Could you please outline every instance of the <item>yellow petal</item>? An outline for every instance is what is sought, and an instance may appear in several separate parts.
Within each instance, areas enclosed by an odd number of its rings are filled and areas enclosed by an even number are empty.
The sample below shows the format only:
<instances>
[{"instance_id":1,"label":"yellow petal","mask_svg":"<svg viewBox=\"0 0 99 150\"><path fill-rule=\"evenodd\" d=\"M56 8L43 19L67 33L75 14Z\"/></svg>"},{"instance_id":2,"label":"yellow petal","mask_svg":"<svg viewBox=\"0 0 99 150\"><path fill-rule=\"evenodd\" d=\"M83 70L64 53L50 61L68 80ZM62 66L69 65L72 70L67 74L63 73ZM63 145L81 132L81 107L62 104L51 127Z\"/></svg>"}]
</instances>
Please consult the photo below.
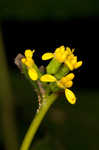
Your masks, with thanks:
<instances>
[{"instance_id":1,"label":"yellow petal","mask_svg":"<svg viewBox=\"0 0 99 150\"><path fill-rule=\"evenodd\" d=\"M58 47L60 48L56 48L55 53L56 54L60 53L64 53L65 51L65 47L63 46Z\"/></svg>"},{"instance_id":2,"label":"yellow petal","mask_svg":"<svg viewBox=\"0 0 99 150\"><path fill-rule=\"evenodd\" d=\"M42 60L48 60L54 57L54 54L52 53L46 53L42 56Z\"/></svg>"},{"instance_id":3,"label":"yellow petal","mask_svg":"<svg viewBox=\"0 0 99 150\"><path fill-rule=\"evenodd\" d=\"M65 85L66 88L68 88L72 87L73 83L73 81L67 81Z\"/></svg>"},{"instance_id":4,"label":"yellow petal","mask_svg":"<svg viewBox=\"0 0 99 150\"><path fill-rule=\"evenodd\" d=\"M36 50L30 51L32 50L29 49L25 50L25 57L28 58L32 58L33 54L35 51Z\"/></svg>"},{"instance_id":5,"label":"yellow petal","mask_svg":"<svg viewBox=\"0 0 99 150\"><path fill-rule=\"evenodd\" d=\"M28 67L32 67L34 63L33 59L31 58L27 58L25 62L25 65Z\"/></svg>"},{"instance_id":6,"label":"yellow petal","mask_svg":"<svg viewBox=\"0 0 99 150\"><path fill-rule=\"evenodd\" d=\"M68 78L66 77L62 77L59 82L64 85L68 80Z\"/></svg>"},{"instance_id":7,"label":"yellow petal","mask_svg":"<svg viewBox=\"0 0 99 150\"><path fill-rule=\"evenodd\" d=\"M66 60L65 63L70 70L73 71L74 68L72 63L71 62L71 61Z\"/></svg>"},{"instance_id":8,"label":"yellow petal","mask_svg":"<svg viewBox=\"0 0 99 150\"><path fill-rule=\"evenodd\" d=\"M73 47L72 52L73 54L75 50L75 49Z\"/></svg>"},{"instance_id":9,"label":"yellow petal","mask_svg":"<svg viewBox=\"0 0 99 150\"><path fill-rule=\"evenodd\" d=\"M58 81L57 83L58 87L63 88L64 90L64 86L62 82Z\"/></svg>"},{"instance_id":10,"label":"yellow petal","mask_svg":"<svg viewBox=\"0 0 99 150\"><path fill-rule=\"evenodd\" d=\"M65 60L67 54L66 53L65 48L66 47L62 46L56 49L54 54L56 59L61 63L63 63Z\"/></svg>"},{"instance_id":11,"label":"yellow petal","mask_svg":"<svg viewBox=\"0 0 99 150\"><path fill-rule=\"evenodd\" d=\"M77 56L74 56L71 61L73 65L74 63L74 66L77 62Z\"/></svg>"},{"instance_id":12,"label":"yellow petal","mask_svg":"<svg viewBox=\"0 0 99 150\"><path fill-rule=\"evenodd\" d=\"M57 79L53 76L48 74L43 75L40 79L42 82L55 82L56 80Z\"/></svg>"},{"instance_id":13,"label":"yellow petal","mask_svg":"<svg viewBox=\"0 0 99 150\"><path fill-rule=\"evenodd\" d=\"M74 104L76 103L76 99L75 95L71 90L67 89L65 89L65 95L69 103Z\"/></svg>"},{"instance_id":14,"label":"yellow petal","mask_svg":"<svg viewBox=\"0 0 99 150\"><path fill-rule=\"evenodd\" d=\"M70 73L64 77L68 80L73 80L75 76L74 73Z\"/></svg>"},{"instance_id":15,"label":"yellow petal","mask_svg":"<svg viewBox=\"0 0 99 150\"><path fill-rule=\"evenodd\" d=\"M33 68L29 68L28 73L29 76L31 80L35 80L34 81L38 79L38 75L35 69Z\"/></svg>"},{"instance_id":16,"label":"yellow petal","mask_svg":"<svg viewBox=\"0 0 99 150\"><path fill-rule=\"evenodd\" d=\"M26 61L26 58L22 58L21 61L24 65Z\"/></svg>"},{"instance_id":17,"label":"yellow petal","mask_svg":"<svg viewBox=\"0 0 99 150\"><path fill-rule=\"evenodd\" d=\"M68 47L66 47L66 51L68 52L68 56L69 55L73 54L73 51L70 51L72 50Z\"/></svg>"},{"instance_id":18,"label":"yellow petal","mask_svg":"<svg viewBox=\"0 0 99 150\"><path fill-rule=\"evenodd\" d=\"M76 63L75 68L76 69L80 67L81 67L83 62L81 61L80 61Z\"/></svg>"}]
</instances>

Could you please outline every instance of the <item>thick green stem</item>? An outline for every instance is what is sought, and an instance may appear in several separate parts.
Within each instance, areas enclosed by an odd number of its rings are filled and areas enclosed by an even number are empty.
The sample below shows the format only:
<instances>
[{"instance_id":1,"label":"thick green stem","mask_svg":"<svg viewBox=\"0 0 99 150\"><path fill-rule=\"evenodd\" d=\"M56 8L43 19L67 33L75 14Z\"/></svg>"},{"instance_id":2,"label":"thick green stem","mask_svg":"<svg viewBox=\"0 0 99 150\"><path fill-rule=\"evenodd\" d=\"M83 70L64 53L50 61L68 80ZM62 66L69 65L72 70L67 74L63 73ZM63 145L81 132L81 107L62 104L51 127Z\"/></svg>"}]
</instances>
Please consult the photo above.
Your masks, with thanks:
<instances>
[{"instance_id":1,"label":"thick green stem","mask_svg":"<svg viewBox=\"0 0 99 150\"><path fill-rule=\"evenodd\" d=\"M44 98L42 106L38 113L36 113L35 117L32 122L28 130L21 146L20 150L28 150L33 139L40 124L49 108L50 108L51 104L53 104L53 103L56 99L58 96L58 95L59 94L56 93L52 94L52 95L45 98Z\"/></svg>"}]
</instances>

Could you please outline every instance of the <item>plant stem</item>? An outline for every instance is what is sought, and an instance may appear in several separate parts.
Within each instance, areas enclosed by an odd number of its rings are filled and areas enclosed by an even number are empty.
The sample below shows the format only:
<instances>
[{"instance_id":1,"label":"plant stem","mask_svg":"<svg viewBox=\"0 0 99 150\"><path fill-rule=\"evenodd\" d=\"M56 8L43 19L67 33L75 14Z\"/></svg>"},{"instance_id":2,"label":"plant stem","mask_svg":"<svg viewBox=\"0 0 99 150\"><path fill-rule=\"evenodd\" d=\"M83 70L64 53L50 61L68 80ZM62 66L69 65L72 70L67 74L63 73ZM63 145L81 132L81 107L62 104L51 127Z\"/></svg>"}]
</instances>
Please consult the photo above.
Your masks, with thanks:
<instances>
[{"instance_id":1,"label":"plant stem","mask_svg":"<svg viewBox=\"0 0 99 150\"><path fill-rule=\"evenodd\" d=\"M56 99L58 96L58 95L59 94L56 93L52 94L52 95L45 98L44 98L41 109L40 109L38 113L36 113L35 117L32 122L28 130L21 146L20 150L28 150L32 141L32 140L34 137L38 128L46 113L50 107Z\"/></svg>"}]
</instances>

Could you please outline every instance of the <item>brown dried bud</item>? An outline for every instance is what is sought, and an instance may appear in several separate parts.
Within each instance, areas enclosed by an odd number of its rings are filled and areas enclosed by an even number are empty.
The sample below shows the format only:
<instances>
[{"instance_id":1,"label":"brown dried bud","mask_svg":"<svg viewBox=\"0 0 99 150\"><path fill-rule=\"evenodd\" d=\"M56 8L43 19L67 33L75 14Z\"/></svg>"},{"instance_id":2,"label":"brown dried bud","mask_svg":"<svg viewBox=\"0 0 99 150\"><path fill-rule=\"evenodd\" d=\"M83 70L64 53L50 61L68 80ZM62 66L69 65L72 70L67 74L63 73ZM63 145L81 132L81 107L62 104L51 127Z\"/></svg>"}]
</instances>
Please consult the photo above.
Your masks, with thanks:
<instances>
[{"instance_id":1,"label":"brown dried bud","mask_svg":"<svg viewBox=\"0 0 99 150\"><path fill-rule=\"evenodd\" d=\"M19 53L16 57L14 61L14 62L17 66L22 73L22 64L21 59L25 57L23 55Z\"/></svg>"}]
</instances>

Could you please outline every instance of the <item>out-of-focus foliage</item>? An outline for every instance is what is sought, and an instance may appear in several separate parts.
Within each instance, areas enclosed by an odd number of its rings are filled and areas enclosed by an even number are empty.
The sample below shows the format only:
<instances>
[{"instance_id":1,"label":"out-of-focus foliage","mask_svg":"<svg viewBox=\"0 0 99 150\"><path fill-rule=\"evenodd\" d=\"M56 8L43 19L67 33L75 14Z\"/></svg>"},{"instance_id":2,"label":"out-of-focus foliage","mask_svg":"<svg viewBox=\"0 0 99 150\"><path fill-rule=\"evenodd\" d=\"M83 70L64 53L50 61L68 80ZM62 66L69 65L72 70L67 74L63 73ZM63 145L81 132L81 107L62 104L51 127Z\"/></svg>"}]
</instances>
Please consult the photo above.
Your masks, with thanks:
<instances>
[{"instance_id":1,"label":"out-of-focus foliage","mask_svg":"<svg viewBox=\"0 0 99 150\"><path fill-rule=\"evenodd\" d=\"M0 3L0 19L24 19L22 20L29 19L27 20L32 19L30 20L37 19L63 19L80 16L91 16L98 15L99 13L99 1L97 0L96 1L92 0L56 0L55 1L51 0L40 0L36 1L32 0L15 0L17 1L9 0L10 1L5 0L1 0Z\"/></svg>"}]
</instances>

